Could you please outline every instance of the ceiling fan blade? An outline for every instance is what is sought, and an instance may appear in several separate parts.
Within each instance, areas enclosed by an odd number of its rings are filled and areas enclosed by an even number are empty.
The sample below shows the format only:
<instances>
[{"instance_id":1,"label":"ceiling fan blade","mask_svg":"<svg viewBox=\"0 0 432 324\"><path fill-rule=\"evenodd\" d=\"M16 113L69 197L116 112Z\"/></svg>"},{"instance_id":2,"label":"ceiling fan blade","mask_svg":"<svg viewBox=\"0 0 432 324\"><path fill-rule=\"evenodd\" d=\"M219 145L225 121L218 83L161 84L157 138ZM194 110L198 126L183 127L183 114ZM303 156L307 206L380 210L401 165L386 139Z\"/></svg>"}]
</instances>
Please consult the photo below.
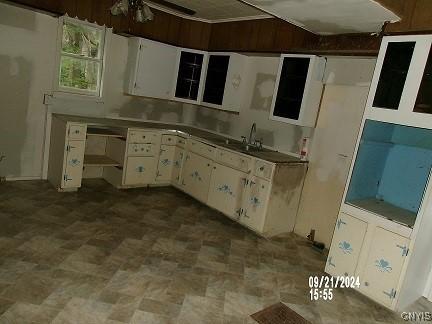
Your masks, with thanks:
<instances>
[{"instance_id":1,"label":"ceiling fan blade","mask_svg":"<svg viewBox=\"0 0 432 324\"><path fill-rule=\"evenodd\" d=\"M165 0L151 0L151 2L168 8L182 13L188 15L195 15L196 13L195 11L190 9L176 4Z\"/></svg>"}]
</instances>

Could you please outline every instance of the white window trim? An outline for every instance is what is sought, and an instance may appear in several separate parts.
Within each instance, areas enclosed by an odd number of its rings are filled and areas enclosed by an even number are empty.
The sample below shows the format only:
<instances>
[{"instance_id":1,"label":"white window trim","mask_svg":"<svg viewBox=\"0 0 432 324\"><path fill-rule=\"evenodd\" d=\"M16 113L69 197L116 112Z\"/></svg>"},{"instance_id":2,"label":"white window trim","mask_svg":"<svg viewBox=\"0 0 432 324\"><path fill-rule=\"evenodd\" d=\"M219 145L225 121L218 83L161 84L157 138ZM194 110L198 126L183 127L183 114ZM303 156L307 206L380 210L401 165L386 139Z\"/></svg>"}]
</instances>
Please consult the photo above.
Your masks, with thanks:
<instances>
[{"instance_id":1,"label":"white window trim","mask_svg":"<svg viewBox=\"0 0 432 324\"><path fill-rule=\"evenodd\" d=\"M103 90L107 51L106 51L109 40L109 36L111 35L112 29L105 26L101 26L97 24L70 17L66 15L59 18L58 23L57 44L56 49L56 58L55 73L53 83L53 96L66 98L64 97L84 98L98 100L102 99ZM68 21L72 23L84 25L99 29L103 32L100 49L102 52L99 59L89 58L84 58L80 56L72 54L62 54L63 24ZM62 55L64 56L75 57L91 61L100 62L101 66L99 72L97 91L93 91L64 87L60 86L60 74L61 68L60 64Z\"/></svg>"}]
</instances>

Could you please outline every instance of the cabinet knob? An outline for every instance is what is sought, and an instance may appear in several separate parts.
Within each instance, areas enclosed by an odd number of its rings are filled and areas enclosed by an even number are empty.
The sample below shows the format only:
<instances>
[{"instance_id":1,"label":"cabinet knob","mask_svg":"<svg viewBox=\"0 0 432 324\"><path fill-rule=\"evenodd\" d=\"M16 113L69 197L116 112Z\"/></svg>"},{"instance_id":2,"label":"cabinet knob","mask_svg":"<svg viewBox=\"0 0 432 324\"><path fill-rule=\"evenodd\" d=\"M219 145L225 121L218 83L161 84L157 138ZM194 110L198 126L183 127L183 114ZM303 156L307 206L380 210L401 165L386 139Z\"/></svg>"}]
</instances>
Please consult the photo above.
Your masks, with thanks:
<instances>
[{"instance_id":1,"label":"cabinet knob","mask_svg":"<svg viewBox=\"0 0 432 324\"><path fill-rule=\"evenodd\" d=\"M216 167L214 167L212 168L216 170Z\"/></svg>"},{"instance_id":2,"label":"cabinet knob","mask_svg":"<svg viewBox=\"0 0 432 324\"><path fill-rule=\"evenodd\" d=\"M364 282L364 284L367 288L369 286L369 282Z\"/></svg>"},{"instance_id":3,"label":"cabinet knob","mask_svg":"<svg viewBox=\"0 0 432 324\"><path fill-rule=\"evenodd\" d=\"M210 163L208 163L207 166L210 167Z\"/></svg>"},{"instance_id":4,"label":"cabinet knob","mask_svg":"<svg viewBox=\"0 0 432 324\"><path fill-rule=\"evenodd\" d=\"M264 169L264 166L262 166L258 169L261 171L265 170Z\"/></svg>"}]
</instances>

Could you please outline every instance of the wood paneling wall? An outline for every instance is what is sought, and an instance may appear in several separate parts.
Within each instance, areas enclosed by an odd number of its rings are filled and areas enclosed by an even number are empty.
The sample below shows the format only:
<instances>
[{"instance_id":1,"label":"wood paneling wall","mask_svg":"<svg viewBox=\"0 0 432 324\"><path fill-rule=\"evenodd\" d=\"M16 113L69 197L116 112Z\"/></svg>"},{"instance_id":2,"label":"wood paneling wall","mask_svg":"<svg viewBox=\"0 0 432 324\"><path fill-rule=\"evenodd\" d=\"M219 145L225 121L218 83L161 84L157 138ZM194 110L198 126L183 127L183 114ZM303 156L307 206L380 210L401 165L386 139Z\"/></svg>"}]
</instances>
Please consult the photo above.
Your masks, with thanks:
<instances>
[{"instance_id":1,"label":"wood paneling wall","mask_svg":"<svg viewBox=\"0 0 432 324\"><path fill-rule=\"evenodd\" d=\"M288 52L347 55L377 55L381 38L365 34L353 34L329 36L319 36L282 20L275 18L219 23L212 24L183 18L154 9L154 20L143 24L135 22L132 16L112 16L108 10L116 0L13 0L13 2L61 15L65 14L112 27L116 33L133 35L147 38L179 46L197 49L219 51L268 52ZM424 31L432 31L432 0L377 0L382 4L395 12L402 17L401 22L386 25L386 33L400 33Z\"/></svg>"}]
</instances>

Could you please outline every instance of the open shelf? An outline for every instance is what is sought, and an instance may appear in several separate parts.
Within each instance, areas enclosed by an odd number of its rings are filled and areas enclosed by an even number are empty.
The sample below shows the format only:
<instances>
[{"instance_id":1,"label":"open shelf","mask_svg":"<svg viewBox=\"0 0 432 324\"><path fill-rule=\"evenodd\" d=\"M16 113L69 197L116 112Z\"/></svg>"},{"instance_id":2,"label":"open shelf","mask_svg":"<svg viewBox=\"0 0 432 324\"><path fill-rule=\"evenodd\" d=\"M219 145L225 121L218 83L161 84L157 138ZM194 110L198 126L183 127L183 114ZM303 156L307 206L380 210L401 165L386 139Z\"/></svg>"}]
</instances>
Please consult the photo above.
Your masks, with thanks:
<instances>
[{"instance_id":1,"label":"open shelf","mask_svg":"<svg viewBox=\"0 0 432 324\"><path fill-rule=\"evenodd\" d=\"M351 205L368 211L403 225L405 225L411 228L414 226L416 219L417 214L413 212L396 206L390 203L374 198L366 198L364 199L355 200L346 202Z\"/></svg>"},{"instance_id":2,"label":"open shelf","mask_svg":"<svg viewBox=\"0 0 432 324\"><path fill-rule=\"evenodd\" d=\"M125 139L125 136L117 133L114 131L110 129L93 127L89 127L87 130L87 136L92 136L111 137Z\"/></svg>"},{"instance_id":3,"label":"open shelf","mask_svg":"<svg viewBox=\"0 0 432 324\"><path fill-rule=\"evenodd\" d=\"M93 166L106 167L110 166L115 167L120 167L123 165L122 164L114 160L109 157L102 155L85 155L84 158L84 166Z\"/></svg>"}]
</instances>

